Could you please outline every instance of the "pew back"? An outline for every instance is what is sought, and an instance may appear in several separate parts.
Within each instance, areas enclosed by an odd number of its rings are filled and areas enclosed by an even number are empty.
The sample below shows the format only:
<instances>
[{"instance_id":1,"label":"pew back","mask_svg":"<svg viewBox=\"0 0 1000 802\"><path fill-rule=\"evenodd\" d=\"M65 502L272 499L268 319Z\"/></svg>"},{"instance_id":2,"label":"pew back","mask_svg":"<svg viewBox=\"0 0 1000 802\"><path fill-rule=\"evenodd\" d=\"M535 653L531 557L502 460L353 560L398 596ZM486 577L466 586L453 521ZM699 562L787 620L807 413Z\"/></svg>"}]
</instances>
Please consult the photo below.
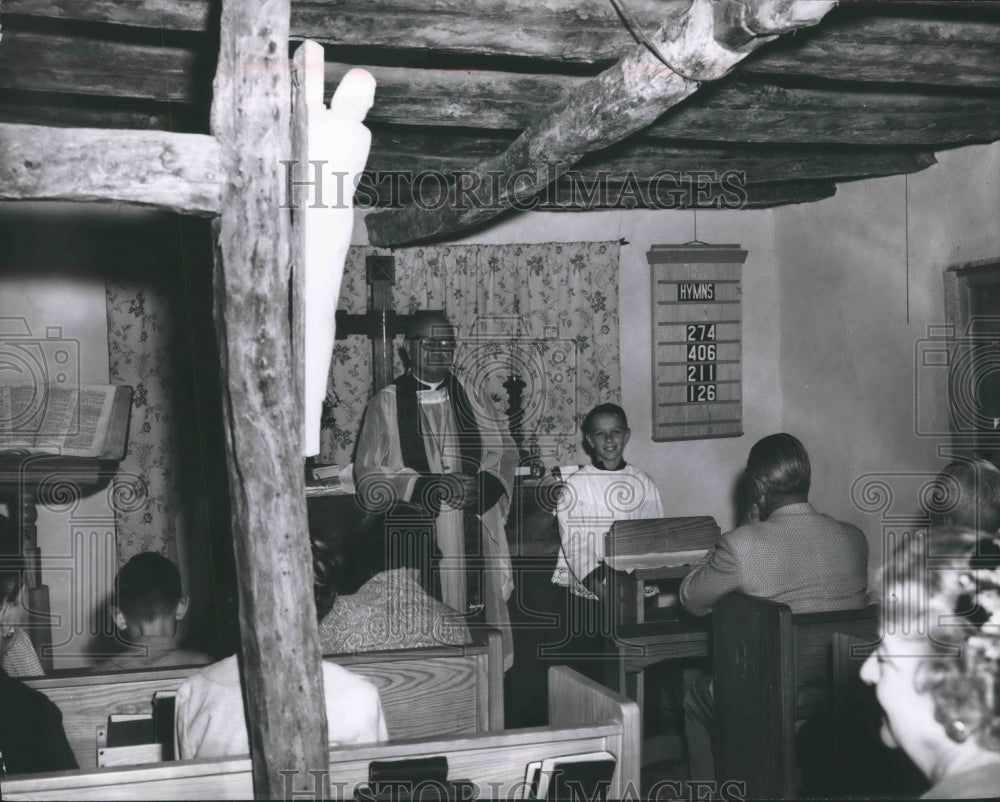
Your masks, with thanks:
<instances>
[{"instance_id":1,"label":"pew back","mask_svg":"<svg viewBox=\"0 0 1000 802\"><path fill-rule=\"evenodd\" d=\"M503 665L501 635L497 630L487 629L475 632L476 644L324 657L370 679L379 689L390 737L395 740L437 735L470 734L503 728ZM97 730L107 724L108 715L150 713L155 692L176 690L184 680L201 666L186 667L32 679L25 683L45 693L60 709L67 737L81 769L97 766ZM418 691L421 695L421 705L413 704Z\"/></svg>"},{"instance_id":2,"label":"pew back","mask_svg":"<svg viewBox=\"0 0 1000 802\"><path fill-rule=\"evenodd\" d=\"M797 790L795 744L796 724L829 711L835 695L832 648L833 635L839 633L874 641L879 633L877 608L793 615L787 605L734 592L721 599L713 608L713 657L716 730L716 777L746 781L746 798L794 798Z\"/></svg>"},{"instance_id":3,"label":"pew back","mask_svg":"<svg viewBox=\"0 0 1000 802\"><path fill-rule=\"evenodd\" d=\"M355 787L368 779L368 764L374 760L394 760L439 755L448 757L449 779L469 779L479 787L480 798L519 798L528 761L606 750L619 759L608 798L638 797L640 740L638 707L628 700L565 667L549 668L550 726L449 738L435 737L389 744L338 748L330 751L330 790L333 798L351 798ZM5 800L33 799L245 799L253 797L251 762L243 759L181 761L137 767L68 772L8 778L3 786Z\"/></svg>"}]
</instances>

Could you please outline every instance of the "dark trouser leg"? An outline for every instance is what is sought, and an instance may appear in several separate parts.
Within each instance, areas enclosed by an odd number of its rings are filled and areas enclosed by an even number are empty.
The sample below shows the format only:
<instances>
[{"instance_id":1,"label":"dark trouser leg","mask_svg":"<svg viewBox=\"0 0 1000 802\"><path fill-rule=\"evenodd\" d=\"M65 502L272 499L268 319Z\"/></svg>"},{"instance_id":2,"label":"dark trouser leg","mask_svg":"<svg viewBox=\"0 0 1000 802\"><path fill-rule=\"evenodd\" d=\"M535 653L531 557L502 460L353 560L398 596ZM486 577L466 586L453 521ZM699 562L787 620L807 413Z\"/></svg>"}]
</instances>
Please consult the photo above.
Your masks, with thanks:
<instances>
[{"instance_id":1,"label":"dark trouser leg","mask_svg":"<svg viewBox=\"0 0 1000 802\"><path fill-rule=\"evenodd\" d=\"M684 694L685 732L687 744L690 780L715 780L715 770L713 744L714 722L714 698L711 674L702 674L686 682Z\"/></svg>"}]
</instances>

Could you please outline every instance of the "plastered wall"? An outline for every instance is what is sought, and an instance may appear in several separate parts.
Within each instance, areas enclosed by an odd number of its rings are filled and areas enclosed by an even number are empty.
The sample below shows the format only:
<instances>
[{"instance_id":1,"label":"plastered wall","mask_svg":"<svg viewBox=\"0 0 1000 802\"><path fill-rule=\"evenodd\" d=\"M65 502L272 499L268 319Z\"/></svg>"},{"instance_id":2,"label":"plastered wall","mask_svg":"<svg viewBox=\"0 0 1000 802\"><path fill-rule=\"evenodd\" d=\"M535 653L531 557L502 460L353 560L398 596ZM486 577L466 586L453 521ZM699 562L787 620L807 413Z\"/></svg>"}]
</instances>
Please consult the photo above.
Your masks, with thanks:
<instances>
[{"instance_id":1,"label":"plastered wall","mask_svg":"<svg viewBox=\"0 0 1000 802\"><path fill-rule=\"evenodd\" d=\"M775 253L778 262L781 303L781 384L784 401L783 426L806 441L814 462L813 501L824 511L862 526L870 537L873 570L880 562L885 530L893 528L891 519L915 512L920 475L932 475L945 464L948 447L946 369L925 364L922 355L930 327L944 324L943 273L951 265L1000 257L1000 144L939 152L939 164L920 173L842 185L834 199L774 210ZM882 476L892 499L859 497L860 485Z\"/></svg>"}]
</instances>

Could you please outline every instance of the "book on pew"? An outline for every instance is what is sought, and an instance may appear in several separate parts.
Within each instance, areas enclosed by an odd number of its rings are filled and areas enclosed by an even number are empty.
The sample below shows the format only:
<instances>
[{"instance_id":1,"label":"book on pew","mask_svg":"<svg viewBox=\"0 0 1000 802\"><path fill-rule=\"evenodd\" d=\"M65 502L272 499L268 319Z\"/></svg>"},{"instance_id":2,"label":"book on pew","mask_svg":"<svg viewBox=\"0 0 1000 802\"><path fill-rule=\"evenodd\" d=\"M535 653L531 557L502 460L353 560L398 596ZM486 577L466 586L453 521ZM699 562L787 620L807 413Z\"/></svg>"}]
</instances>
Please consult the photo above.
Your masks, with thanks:
<instances>
[{"instance_id":1,"label":"book on pew","mask_svg":"<svg viewBox=\"0 0 1000 802\"><path fill-rule=\"evenodd\" d=\"M413 800L434 800L438 802L462 802L474 798L474 787L469 780L449 780L447 756L440 755L406 759L372 761L369 765L368 783L355 789L354 796L356 802L409 802Z\"/></svg>"},{"instance_id":2,"label":"book on pew","mask_svg":"<svg viewBox=\"0 0 1000 802\"><path fill-rule=\"evenodd\" d=\"M12 451L114 460L121 460L125 455L133 388L123 385L83 385L67 386L0 382L0 452Z\"/></svg>"},{"instance_id":3,"label":"book on pew","mask_svg":"<svg viewBox=\"0 0 1000 802\"><path fill-rule=\"evenodd\" d=\"M146 714L113 714L108 717L107 730L107 747L119 747L155 743L154 725L152 715Z\"/></svg>"},{"instance_id":4,"label":"book on pew","mask_svg":"<svg viewBox=\"0 0 1000 802\"><path fill-rule=\"evenodd\" d=\"M174 727L176 691L156 691L153 696L152 704L153 712L153 727L154 741L163 746L163 761L175 760L174 749Z\"/></svg>"},{"instance_id":5,"label":"book on pew","mask_svg":"<svg viewBox=\"0 0 1000 802\"><path fill-rule=\"evenodd\" d=\"M606 800L616 767L616 756L606 751L562 756L529 763L526 771L524 799L557 801L574 799Z\"/></svg>"}]
</instances>

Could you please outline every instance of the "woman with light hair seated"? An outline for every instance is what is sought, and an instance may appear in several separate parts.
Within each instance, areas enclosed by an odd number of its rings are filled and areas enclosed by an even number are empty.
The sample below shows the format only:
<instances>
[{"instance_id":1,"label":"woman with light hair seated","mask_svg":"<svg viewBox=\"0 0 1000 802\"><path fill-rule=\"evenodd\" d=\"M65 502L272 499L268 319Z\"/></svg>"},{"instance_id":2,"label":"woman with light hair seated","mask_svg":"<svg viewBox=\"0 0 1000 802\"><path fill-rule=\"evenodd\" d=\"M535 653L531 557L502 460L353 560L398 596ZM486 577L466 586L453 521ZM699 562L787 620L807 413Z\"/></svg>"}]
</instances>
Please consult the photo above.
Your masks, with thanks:
<instances>
[{"instance_id":1,"label":"woman with light hair seated","mask_svg":"<svg viewBox=\"0 0 1000 802\"><path fill-rule=\"evenodd\" d=\"M884 714L881 736L885 743L902 748L933 785L923 798L980 798L1000 795L1000 543L996 536L965 529L949 528L904 538L883 567L883 618L884 636L879 647L862 666L861 678L874 687Z\"/></svg>"}]
</instances>

